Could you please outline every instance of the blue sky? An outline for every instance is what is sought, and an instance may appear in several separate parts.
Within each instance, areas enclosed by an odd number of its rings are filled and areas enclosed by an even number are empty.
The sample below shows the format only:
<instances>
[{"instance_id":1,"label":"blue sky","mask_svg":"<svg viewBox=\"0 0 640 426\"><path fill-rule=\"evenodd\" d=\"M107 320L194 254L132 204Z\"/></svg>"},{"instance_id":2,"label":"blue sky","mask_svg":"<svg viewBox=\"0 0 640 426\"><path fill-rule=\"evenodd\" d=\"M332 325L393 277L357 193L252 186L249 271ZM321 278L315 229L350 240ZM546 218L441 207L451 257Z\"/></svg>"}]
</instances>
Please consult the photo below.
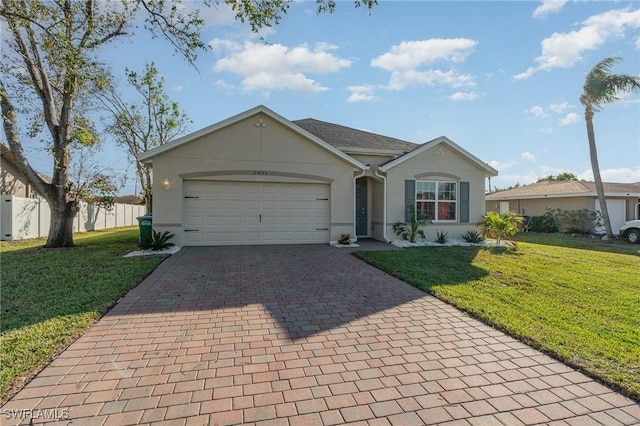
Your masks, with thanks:
<instances>
[{"instance_id":1,"label":"blue sky","mask_svg":"<svg viewBox=\"0 0 640 426\"><path fill-rule=\"evenodd\" d=\"M164 77L168 95L179 103L193 121L192 132L262 103L288 119L314 118L419 143L444 135L499 170L500 175L491 182L498 187L535 182L538 177L569 171L584 179L592 180L582 105L578 102L586 73L598 62L609 55L624 58L613 72L640 75L640 4L632 1L554 1L447 1L382 1L370 13L364 8L354 8L352 1L338 1L335 14L316 15L313 1L294 3L279 25L262 32L263 40L250 32L247 26L234 21L232 12L225 8L202 11L208 25L202 37L213 49L198 56L198 72L184 63L164 42L152 41L140 30L136 37L110 47L103 57L117 75L124 76L124 67L142 71L146 62L153 60ZM640 94L632 94L596 113L595 127L603 178L607 181L640 182ZM107 144L103 162L133 177L133 168L118 149ZM132 178L122 192L131 193L134 187ZM189 8L199 7L197 2L187 2Z\"/></svg>"}]
</instances>

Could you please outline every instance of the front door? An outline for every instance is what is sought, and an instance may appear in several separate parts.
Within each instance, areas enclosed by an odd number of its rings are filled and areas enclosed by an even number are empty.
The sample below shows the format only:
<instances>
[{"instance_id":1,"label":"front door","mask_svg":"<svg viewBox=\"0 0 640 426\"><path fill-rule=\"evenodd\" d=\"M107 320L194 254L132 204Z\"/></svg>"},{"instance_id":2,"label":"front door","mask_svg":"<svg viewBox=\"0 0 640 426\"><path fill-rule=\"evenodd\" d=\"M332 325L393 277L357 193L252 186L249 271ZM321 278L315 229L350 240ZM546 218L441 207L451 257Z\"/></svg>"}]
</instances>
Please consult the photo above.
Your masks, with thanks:
<instances>
[{"instance_id":1,"label":"front door","mask_svg":"<svg viewBox=\"0 0 640 426\"><path fill-rule=\"evenodd\" d=\"M360 179L356 181L356 236L368 236L368 225L367 202L367 179Z\"/></svg>"}]
</instances>

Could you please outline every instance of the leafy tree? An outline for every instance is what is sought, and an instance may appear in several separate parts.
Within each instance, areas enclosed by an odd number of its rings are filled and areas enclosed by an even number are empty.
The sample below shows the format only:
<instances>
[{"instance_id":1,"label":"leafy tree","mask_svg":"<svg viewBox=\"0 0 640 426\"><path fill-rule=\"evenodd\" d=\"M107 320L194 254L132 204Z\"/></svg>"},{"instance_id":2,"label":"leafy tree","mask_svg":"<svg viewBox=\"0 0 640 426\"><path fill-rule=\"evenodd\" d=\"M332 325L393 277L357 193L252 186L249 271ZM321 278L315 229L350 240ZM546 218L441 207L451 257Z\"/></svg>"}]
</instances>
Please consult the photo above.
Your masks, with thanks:
<instances>
[{"instance_id":1,"label":"leafy tree","mask_svg":"<svg viewBox=\"0 0 640 426\"><path fill-rule=\"evenodd\" d=\"M270 27L279 23L283 15L287 13L290 5L294 0L263 0L259 1L253 0L224 0L225 3L231 5L232 9L236 12L236 19L241 22L248 22L251 27L252 31L257 33L263 27ZM318 14L326 12L332 13L335 10L336 0L315 0ZM370 10L379 3L377 0L355 0L354 4L356 8L365 6Z\"/></svg>"},{"instance_id":2,"label":"leafy tree","mask_svg":"<svg viewBox=\"0 0 640 426\"><path fill-rule=\"evenodd\" d=\"M493 192L500 192L509 190L513 189L518 188L522 185L519 182L514 185L512 185L508 187L503 188L495 187L494 188Z\"/></svg>"},{"instance_id":3,"label":"leafy tree","mask_svg":"<svg viewBox=\"0 0 640 426\"><path fill-rule=\"evenodd\" d=\"M0 99L5 135L19 170L46 200L51 208L51 222L46 247L73 247L73 219L78 210L81 195L70 178L70 168L74 146L93 146L99 138L89 116L94 94L104 87L109 74L99 60L98 53L103 46L128 34L138 13L143 11L147 13L147 28L155 34L161 32L191 63L195 58L195 49L204 47L198 32L203 22L196 13L184 15L173 2L170 9L164 2L138 1L109 2L92 0L74 1L4 0L0 6L0 15L7 29L7 52L3 61L3 72L0 82ZM31 137L42 137L53 158L52 180L47 183L34 171L26 157L21 141L24 135ZM19 127L26 121L30 123L28 131L22 134ZM24 115L19 122L19 114Z\"/></svg>"},{"instance_id":4,"label":"leafy tree","mask_svg":"<svg viewBox=\"0 0 640 426\"><path fill-rule=\"evenodd\" d=\"M578 177L574 174L569 172L562 172L564 173L560 173L557 175L552 175L552 174L538 179L537 182L550 181L578 181Z\"/></svg>"},{"instance_id":5,"label":"leafy tree","mask_svg":"<svg viewBox=\"0 0 640 426\"><path fill-rule=\"evenodd\" d=\"M613 238L613 233L607 208L603 182L600 174L594 130L593 119L596 112L600 111L602 104L611 103L618 100L618 92L640 91L640 77L623 74L611 74L610 71L613 65L622 59L615 57L607 57L601 61L587 74L580 101L585 108L585 117L591 162L595 185L607 236Z\"/></svg>"},{"instance_id":6,"label":"leafy tree","mask_svg":"<svg viewBox=\"0 0 640 426\"><path fill-rule=\"evenodd\" d=\"M89 145L95 142L98 138L89 114L94 95L106 86L110 74L100 61L100 52L105 46L130 35L137 25L137 19L144 19L144 26L154 37L166 39L188 63L194 65L199 50L207 48L199 34L204 23L197 11L187 13L181 1L147 0L104 1L100 0L61 0L57 1L35 0L3 0L0 4L0 17L3 22L5 41L0 79L0 104L5 135L18 169L49 204L51 211L51 221L46 247L73 247L73 219L78 210L80 198L69 176L73 144ZM278 22L289 6L291 0L225 0L236 12L236 19L249 24L254 31ZM41 137L53 160L52 180L48 183L38 175L27 160L22 140L26 136L30 138ZM316 0L318 12L332 12L336 3L332 0ZM366 5L370 8L376 4L375 0L356 1L356 6ZM218 0L203 0L202 6L208 7L218 5Z\"/></svg>"},{"instance_id":7,"label":"leafy tree","mask_svg":"<svg viewBox=\"0 0 640 426\"><path fill-rule=\"evenodd\" d=\"M488 212L485 216L484 221L485 233L490 236L495 237L499 246L502 239L506 237L510 237L514 235L518 232L518 225L523 222L523 217L513 211L506 213Z\"/></svg>"},{"instance_id":8,"label":"leafy tree","mask_svg":"<svg viewBox=\"0 0 640 426\"><path fill-rule=\"evenodd\" d=\"M171 101L163 90L164 80L159 74L156 65L152 62L145 65L145 72L141 75L126 68L128 83L135 89L140 99L139 103L128 103L118 92L114 86L110 86L100 98L104 107L109 113L107 130L114 135L116 142L125 148L136 164L136 173L141 185L142 193L148 215L152 212L152 178L150 165L137 161L137 156L143 152L164 144L185 132L191 122L184 112L180 110L178 103Z\"/></svg>"}]
</instances>

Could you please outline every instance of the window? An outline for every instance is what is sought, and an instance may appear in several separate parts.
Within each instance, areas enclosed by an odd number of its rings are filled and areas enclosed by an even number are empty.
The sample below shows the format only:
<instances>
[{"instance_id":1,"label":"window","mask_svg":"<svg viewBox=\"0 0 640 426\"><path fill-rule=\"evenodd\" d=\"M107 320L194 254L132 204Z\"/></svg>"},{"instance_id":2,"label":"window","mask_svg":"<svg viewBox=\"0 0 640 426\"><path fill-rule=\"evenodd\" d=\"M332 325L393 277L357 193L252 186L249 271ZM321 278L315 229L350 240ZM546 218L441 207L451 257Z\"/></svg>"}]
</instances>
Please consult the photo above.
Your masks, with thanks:
<instances>
[{"instance_id":1,"label":"window","mask_svg":"<svg viewBox=\"0 0 640 426\"><path fill-rule=\"evenodd\" d=\"M427 215L434 221L456 221L457 183L453 182L421 181L416 181L416 213Z\"/></svg>"}]
</instances>

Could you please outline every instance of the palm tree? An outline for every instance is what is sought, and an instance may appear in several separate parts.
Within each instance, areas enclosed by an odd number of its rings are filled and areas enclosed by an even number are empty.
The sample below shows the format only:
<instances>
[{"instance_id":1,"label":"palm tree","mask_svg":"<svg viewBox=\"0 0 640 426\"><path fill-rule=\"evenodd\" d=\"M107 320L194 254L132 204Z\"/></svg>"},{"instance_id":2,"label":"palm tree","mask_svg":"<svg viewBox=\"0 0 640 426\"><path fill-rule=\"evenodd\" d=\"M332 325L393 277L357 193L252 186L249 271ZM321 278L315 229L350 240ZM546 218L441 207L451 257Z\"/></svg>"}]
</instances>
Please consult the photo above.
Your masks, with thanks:
<instances>
[{"instance_id":1,"label":"palm tree","mask_svg":"<svg viewBox=\"0 0 640 426\"><path fill-rule=\"evenodd\" d=\"M604 188L600 173L593 124L594 113L600 111L602 104L611 103L618 100L617 94L623 92L636 91L640 90L640 77L623 74L610 74L611 67L622 59L617 57L607 57L598 63L587 75L580 101L585 108L585 116L592 169L598 198L607 236L613 239L613 235L605 197Z\"/></svg>"}]
</instances>

